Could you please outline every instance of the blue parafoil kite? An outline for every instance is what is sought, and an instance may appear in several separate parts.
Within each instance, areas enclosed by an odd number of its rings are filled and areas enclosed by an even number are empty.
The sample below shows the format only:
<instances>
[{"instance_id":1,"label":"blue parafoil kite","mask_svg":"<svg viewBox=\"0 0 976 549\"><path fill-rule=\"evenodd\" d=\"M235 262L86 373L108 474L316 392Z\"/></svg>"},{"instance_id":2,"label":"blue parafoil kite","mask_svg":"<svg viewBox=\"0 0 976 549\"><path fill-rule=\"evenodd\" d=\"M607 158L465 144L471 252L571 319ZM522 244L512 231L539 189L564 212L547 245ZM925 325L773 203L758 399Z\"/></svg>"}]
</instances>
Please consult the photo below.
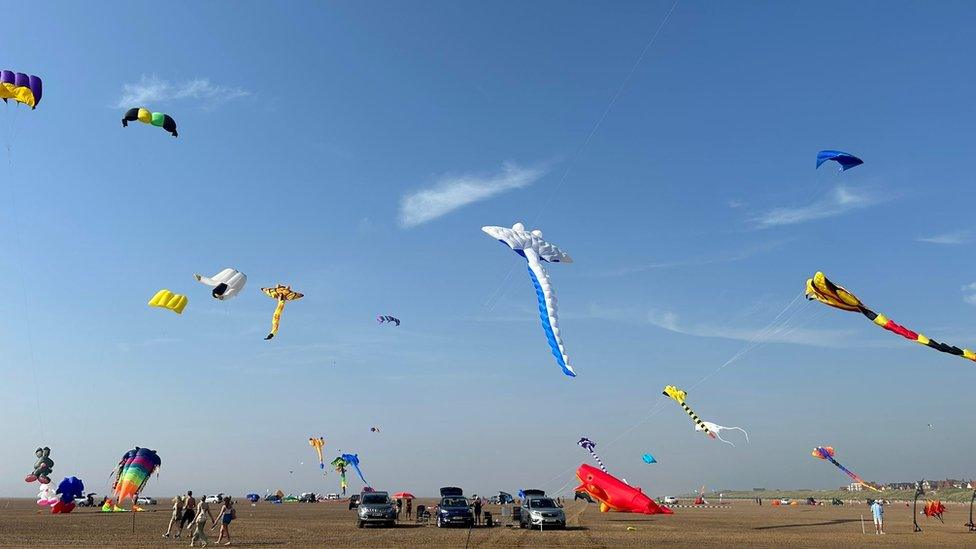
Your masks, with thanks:
<instances>
[{"instance_id":1,"label":"blue parafoil kite","mask_svg":"<svg viewBox=\"0 0 976 549\"><path fill-rule=\"evenodd\" d=\"M358 454L342 454L341 458L347 462L347 464L352 465L355 470L357 474L364 484L368 486L368 484L360 468Z\"/></svg>"},{"instance_id":2,"label":"blue parafoil kite","mask_svg":"<svg viewBox=\"0 0 976 549\"><path fill-rule=\"evenodd\" d=\"M492 226L482 227L482 231L506 245L526 260L530 276L536 291L541 322L552 353L565 375L575 377L576 373L570 364L560 333L558 322L556 297L547 270L543 267L542 262L557 263L572 263L571 257L554 245L544 240L541 230L527 231L522 223L515 223L511 229L502 227Z\"/></svg>"},{"instance_id":3,"label":"blue parafoil kite","mask_svg":"<svg viewBox=\"0 0 976 549\"><path fill-rule=\"evenodd\" d=\"M817 155L817 160L816 167L818 168L825 162L831 160L837 162L840 166L840 171L844 171L857 166L863 164L863 160L849 153L836 150L822 150Z\"/></svg>"},{"instance_id":4,"label":"blue parafoil kite","mask_svg":"<svg viewBox=\"0 0 976 549\"><path fill-rule=\"evenodd\" d=\"M654 457L653 455L645 453L642 457L643 461L648 464L652 464L657 463L657 461Z\"/></svg>"}]
</instances>

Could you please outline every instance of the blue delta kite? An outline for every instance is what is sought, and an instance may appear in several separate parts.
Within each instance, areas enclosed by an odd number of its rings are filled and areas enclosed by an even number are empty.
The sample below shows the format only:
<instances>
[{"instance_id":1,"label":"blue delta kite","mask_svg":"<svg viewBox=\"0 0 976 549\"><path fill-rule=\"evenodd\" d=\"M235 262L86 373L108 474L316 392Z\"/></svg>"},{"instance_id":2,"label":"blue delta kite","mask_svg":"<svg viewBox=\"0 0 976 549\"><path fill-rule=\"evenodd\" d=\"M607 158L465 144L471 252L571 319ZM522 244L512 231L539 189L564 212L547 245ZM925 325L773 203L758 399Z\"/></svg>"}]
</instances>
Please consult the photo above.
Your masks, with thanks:
<instances>
[{"instance_id":1,"label":"blue delta kite","mask_svg":"<svg viewBox=\"0 0 976 549\"><path fill-rule=\"evenodd\" d=\"M482 231L501 242L526 259L529 273L537 294L541 322L553 355L566 376L576 377L576 373L570 364L560 333L557 314L557 300L548 273L540 262L561 263L572 263L571 257L554 245L544 240L541 230L527 231L522 223L516 223L510 228L491 226L482 227Z\"/></svg>"}]
</instances>

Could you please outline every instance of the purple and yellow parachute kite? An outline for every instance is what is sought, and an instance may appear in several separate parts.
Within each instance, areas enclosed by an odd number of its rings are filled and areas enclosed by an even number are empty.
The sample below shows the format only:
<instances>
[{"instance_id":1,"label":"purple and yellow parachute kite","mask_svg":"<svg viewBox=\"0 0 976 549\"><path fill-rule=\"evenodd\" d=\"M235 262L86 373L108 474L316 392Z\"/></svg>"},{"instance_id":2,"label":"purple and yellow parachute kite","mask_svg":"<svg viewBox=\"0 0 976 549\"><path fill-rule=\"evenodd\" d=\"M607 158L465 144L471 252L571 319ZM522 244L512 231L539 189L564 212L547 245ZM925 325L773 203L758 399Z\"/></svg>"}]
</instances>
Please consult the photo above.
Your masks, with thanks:
<instances>
[{"instance_id":1,"label":"purple and yellow parachute kite","mask_svg":"<svg viewBox=\"0 0 976 549\"><path fill-rule=\"evenodd\" d=\"M121 504L124 499L130 498L134 501L152 475L161 466L161 460L155 451L145 448L136 447L126 452L118 464L114 477L113 491L116 496L116 503Z\"/></svg>"},{"instance_id":2,"label":"purple and yellow parachute kite","mask_svg":"<svg viewBox=\"0 0 976 549\"><path fill-rule=\"evenodd\" d=\"M8 70L0 70L0 97L5 103L9 100L24 104L34 109L40 103L42 96L42 81L40 77L15 72Z\"/></svg>"}]
</instances>

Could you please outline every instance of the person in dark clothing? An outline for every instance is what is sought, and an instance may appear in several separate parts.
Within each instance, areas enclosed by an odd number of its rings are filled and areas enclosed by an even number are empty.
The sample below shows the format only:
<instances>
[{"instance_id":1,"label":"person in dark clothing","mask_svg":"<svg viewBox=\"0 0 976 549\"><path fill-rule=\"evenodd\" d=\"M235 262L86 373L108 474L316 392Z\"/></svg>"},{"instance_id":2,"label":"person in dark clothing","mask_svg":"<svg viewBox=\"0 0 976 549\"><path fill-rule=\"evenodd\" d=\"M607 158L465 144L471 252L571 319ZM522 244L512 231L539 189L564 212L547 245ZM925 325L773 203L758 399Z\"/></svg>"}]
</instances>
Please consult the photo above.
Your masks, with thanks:
<instances>
[{"instance_id":1,"label":"person in dark clothing","mask_svg":"<svg viewBox=\"0 0 976 549\"><path fill-rule=\"evenodd\" d=\"M406 502L406 516L409 520L412 516L412 499L407 499Z\"/></svg>"},{"instance_id":2,"label":"person in dark clothing","mask_svg":"<svg viewBox=\"0 0 976 549\"><path fill-rule=\"evenodd\" d=\"M403 505L403 499L401 498L397 498L395 507L396 509L396 520L399 521L401 516L401 513Z\"/></svg>"},{"instance_id":3,"label":"person in dark clothing","mask_svg":"<svg viewBox=\"0 0 976 549\"><path fill-rule=\"evenodd\" d=\"M475 524L481 524L482 506L481 498L476 498L474 502L474 506Z\"/></svg>"}]
</instances>

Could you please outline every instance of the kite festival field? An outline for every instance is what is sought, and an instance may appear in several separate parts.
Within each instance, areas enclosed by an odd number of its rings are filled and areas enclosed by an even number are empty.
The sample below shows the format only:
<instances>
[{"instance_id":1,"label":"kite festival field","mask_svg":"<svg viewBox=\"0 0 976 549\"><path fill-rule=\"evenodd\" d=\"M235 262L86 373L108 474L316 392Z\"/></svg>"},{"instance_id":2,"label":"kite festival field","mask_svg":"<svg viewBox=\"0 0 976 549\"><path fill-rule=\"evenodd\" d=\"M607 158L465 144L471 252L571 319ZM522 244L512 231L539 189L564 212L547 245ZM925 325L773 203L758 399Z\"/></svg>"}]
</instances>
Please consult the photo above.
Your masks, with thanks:
<instances>
[{"instance_id":1,"label":"kite festival field","mask_svg":"<svg viewBox=\"0 0 976 549\"><path fill-rule=\"evenodd\" d=\"M742 499L729 505L701 508L676 508L673 516L600 513L597 505L571 501L565 505L570 525L565 531L530 531L504 527L464 529L442 529L403 522L396 528L357 528L354 514L344 502L298 503L276 505L260 502L253 506L238 498L238 518L232 525L233 545L243 547L288 546L372 547L555 546L619 547L624 546L658 547L665 543L692 546L782 547L895 546L959 547L976 544L976 533L967 532L968 505L948 504L943 525L934 519L919 518L922 533L912 533L911 509L902 502L892 503L885 512L887 535L874 535L867 505L773 507ZM77 509L69 515L52 515L27 499L1 499L0 504L0 546L188 547L186 535L175 541L161 538L170 517L169 506L162 501L143 513L103 513L89 509ZM502 515L498 506L486 507L496 516ZM417 500L420 504L433 505L435 500ZM861 534L861 517L867 534Z\"/></svg>"}]
</instances>

